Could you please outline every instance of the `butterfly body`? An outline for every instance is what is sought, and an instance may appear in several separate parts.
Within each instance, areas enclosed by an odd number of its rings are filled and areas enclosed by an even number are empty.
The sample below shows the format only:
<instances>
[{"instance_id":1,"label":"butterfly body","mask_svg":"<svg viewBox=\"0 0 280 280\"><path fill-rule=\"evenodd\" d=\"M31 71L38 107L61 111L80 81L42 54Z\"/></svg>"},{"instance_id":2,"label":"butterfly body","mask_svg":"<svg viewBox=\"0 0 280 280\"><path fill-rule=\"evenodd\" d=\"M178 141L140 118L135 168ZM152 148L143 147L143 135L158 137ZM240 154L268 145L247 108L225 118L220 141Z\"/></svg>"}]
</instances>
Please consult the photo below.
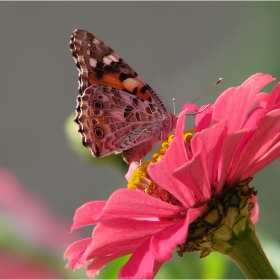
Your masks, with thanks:
<instances>
[{"instance_id":1,"label":"butterfly body","mask_svg":"<svg viewBox=\"0 0 280 280\"><path fill-rule=\"evenodd\" d=\"M84 145L89 148L94 156L99 157L105 156L114 153L123 153L124 160L128 163L138 160L145 156L156 143L167 138L171 131L175 128L178 117L170 113L166 107L157 95L138 75L134 70L109 47L96 37L87 31L79 30L75 30L72 35L70 45L71 51L79 72L79 91L80 95L77 98L76 116L75 121L78 124L82 139Z\"/></svg>"}]
</instances>

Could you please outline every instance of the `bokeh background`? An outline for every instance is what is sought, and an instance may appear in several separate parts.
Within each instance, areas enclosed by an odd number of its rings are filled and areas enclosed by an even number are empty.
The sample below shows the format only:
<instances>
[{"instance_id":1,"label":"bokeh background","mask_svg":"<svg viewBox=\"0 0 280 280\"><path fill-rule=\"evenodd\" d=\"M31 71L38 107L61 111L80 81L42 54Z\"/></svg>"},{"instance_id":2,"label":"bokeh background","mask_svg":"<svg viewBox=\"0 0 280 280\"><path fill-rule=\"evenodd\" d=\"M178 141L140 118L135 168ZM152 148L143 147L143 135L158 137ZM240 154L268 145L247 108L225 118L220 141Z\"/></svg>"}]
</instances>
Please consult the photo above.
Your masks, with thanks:
<instances>
[{"instance_id":1,"label":"bokeh background","mask_svg":"<svg viewBox=\"0 0 280 280\"><path fill-rule=\"evenodd\" d=\"M12 172L29 192L40 196L54 215L58 216L70 226L75 210L84 203L91 200L105 200L115 189L127 186L124 177L127 167L122 164L119 158L110 160L91 160L90 152L81 145L75 125L69 127L69 116L72 122L76 104L78 73L69 50L69 42L72 31L77 28L84 29L94 34L116 51L160 96L165 103L172 109L172 98L176 99L177 112L184 103L191 102L222 76L223 82L195 103L199 104L212 103L221 92L231 86L237 86L254 73L261 72L270 74L280 81L280 2L0 2L1 55L0 81L0 167ZM280 260L271 250L278 251L280 240L279 230L280 162L277 161L256 175L253 184L259 192L260 218L256 227L275 266L279 266ZM158 277L163 278L211 278L212 272L218 271L213 277L243 278L243 274L231 262L225 261L226 257L212 256L201 261L195 253L181 259L175 256L171 264L173 272L168 271L168 265L164 266ZM68 270L66 277L79 277ZM45 220L39 220L36 226L41 227ZM1 214L8 210L0 205ZM10 241L0 239L1 245ZM80 235L91 234L82 230ZM63 267L66 261L58 260ZM110 272L114 270L114 265L108 268ZM66 230L65 238L70 234ZM272 89L273 84L265 89ZM3 224L8 225L7 218ZM107 274L100 275L105 278Z\"/></svg>"}]
</instances>

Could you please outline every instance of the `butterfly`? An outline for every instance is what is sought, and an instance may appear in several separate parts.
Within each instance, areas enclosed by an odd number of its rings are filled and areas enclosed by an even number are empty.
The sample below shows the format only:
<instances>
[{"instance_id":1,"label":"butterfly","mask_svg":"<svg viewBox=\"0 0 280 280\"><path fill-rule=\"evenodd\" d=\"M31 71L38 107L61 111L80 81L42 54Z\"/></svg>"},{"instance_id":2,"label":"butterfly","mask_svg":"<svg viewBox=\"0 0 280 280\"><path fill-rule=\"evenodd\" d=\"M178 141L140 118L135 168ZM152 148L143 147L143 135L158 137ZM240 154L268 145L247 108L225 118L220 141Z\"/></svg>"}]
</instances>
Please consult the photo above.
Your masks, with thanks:
<instances>
[{"instance_id":1,"label":"butterfly","mask_svg":"<svg viewBox=\"0 0 280 280\"><path fill-rule=\"evenodd\" d=\"M78 88L79 94L77 98L76 117L74 121L78 124L83 144L92 151L93 156L97 157L101 157L115 153L122 153L124 160L128 163L142 159L151 149L158 142L166 139L175 127L177 122L177 116L169 112L165 105L151 87L146 84L131 67L108 46L94 35L86 31L77 29L72 33L70 44L70 48L77 67L79 72L79 84Z\"/></svg>"}]
</instances>

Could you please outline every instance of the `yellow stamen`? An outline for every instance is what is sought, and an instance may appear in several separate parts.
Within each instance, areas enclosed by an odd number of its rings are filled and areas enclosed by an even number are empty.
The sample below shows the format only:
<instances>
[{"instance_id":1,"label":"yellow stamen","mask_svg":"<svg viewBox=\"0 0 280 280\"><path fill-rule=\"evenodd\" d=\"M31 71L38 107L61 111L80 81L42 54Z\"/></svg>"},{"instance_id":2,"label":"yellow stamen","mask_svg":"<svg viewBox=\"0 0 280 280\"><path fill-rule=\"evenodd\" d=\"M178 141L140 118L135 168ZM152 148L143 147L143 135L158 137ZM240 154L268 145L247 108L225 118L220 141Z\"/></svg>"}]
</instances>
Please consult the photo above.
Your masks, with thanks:
<instances>
[{"instance_id":1,"label":"yellow stamen","mask_svg":"<svg viewBox=\"0 0 280 280\"><path fill-rule=\"evenodd\" d=\"M191 138L192 138L194 133L195 133L195 129L191 129L193 130L185 131L184 134L184 140L185 144L186 142L190 142Z\"/></svg>"}]
</instances>

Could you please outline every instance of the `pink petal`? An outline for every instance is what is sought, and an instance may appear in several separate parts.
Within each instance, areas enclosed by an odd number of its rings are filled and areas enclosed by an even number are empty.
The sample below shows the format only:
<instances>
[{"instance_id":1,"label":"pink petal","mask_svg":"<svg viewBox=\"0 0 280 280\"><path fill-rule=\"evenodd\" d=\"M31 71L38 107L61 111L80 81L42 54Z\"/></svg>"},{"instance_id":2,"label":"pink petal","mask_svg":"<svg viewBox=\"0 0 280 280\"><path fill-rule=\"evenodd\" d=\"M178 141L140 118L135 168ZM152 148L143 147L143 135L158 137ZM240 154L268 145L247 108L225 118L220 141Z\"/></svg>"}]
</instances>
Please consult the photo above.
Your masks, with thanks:
<instances>
[{"instance_id":1,"label":"pink petal","mask_svg":"<svg viewBox=\"0 0 280 280\"><path fill-rule=\"evenodd\" d=\"M186 216L184 220L182 220L171 226L163 229L163 230L155 234L151 239L151 251L157 260L162 261L169 261L172 257L172 251L176 248L178 244L182 244L186 241L188 230L189 225L207 209L207 206L201 206L203 207L189 209Z\"/></svg>"},{"instance_id":2,"label":"pink petal","mask_svg":"<svg viewBox=\"0 0 280 280\"><path fill-rule=\"evenodd\" d=\"M253 91L255 91L259 92L265 85L275 80L271 75L261 73L257 73L253 75L252 76L245 80L241 86L245 86L251 88L252 88ZM257 87L257 90L256 89Z\"/></svg>"},{"instance_id":3,"label":"pink petal","mask_svg":"<svg viewBox=\"0 0 280 280\"><path fill-rule=\"evenodd\" d=\"M183 112L181 113L185 112L185 114L188 112L194 111L192 112L197 112L197 108L196 105L195 105L192 103L186 103L188 104L184 104L181 111Z\"/></svg>"},{"instance_id":4,"label":"pink petal","mask_svg":"<svg viewBox=\"0 0 280 280\"><path fill-rule=\"evenodd\" d=\"M188 113L188 110L184 110L179 116L176 129L175 136L168 149L164 157L159 162L149 165L148 172L153 180L155 182L162 187L171 193L175 197L182 202L184 206L188 207L194 204L194 198L192 192L186 188L185 184L183 184L175 178L173 176L173 170L175 170L183 164L188 161L188 157L184 143L183 139L183 135L185 122L185 114ZM191 107L189 103L185 105L186 108ZM177 157L179 153L180 157Z\"/></svg>"},{"instance_id":5,"label":"pink petal","mask_svg":"<svg viewBox=\"0 0 280 280\"><path fill-rule=\"evenodd\" d=\"M217 124L210 128L204 130L194 136L191 143L192 149L194 154L193 158L184 164L183 164L173 172L174 177L184 184L201 200L206 200L210 198L212 192L212 188L216 187L217 183L217 171L219 166L219 162L222 149L223 142L226 135L224 126L224 122L220 122L222 123Z\"/></svg>"},{"instance_id":6,"label":"pink petal","mask_svg":"<svg viewBox=\"0 0 280 280\"><path fill-rule=\"evenodd\" d=\"M77 209L75 214L74 217L74 222L71 228L71 232L72 231L80 227L91 225L97 223L99 218L106 203L106 201L94 201L86 203Z\"/></svg>"},{"instance_id":7,"label":"pink petal","mask_svg":"<svg viewBox=\"0 0 280 280\"><path fill-rule=\"evenodd\" d=\"M195 128L197 132L199 132L209 127L212 119L213 105L205 105L198 109L198 111L195 120Z\"/></svg>"},{"instance_id":8,"label":"pink petal","mask_svg":"<svg viewBox=\"0 0 280 280\"><path fill-rule=\"evenodd\" d=\"M270 95L266 93L262 92L258 93L260 94L257 94L253 102L254 104L258 104L259 107L266 108L267 106L268 100L269 102Z\"/></svg>"},{"instance_id":9,"label":"pink petal","mask_svg":"<svg viewBox=\"0 0 280 280\"><path fill-rule=\"evenodd\" d=\"M259 171L278 158L279 158L280 154L280 143L279 143L276 145L271 149L260 159L246 171L241 179L244 179L249 177L253 175L251 174L255 174Z\"/></svg>"},{"instance_id":10,"label":"pink petal","mask_svg":"<svg viewBox=\"0 0 280 280\"><path fill-rule=\"evenodd\" d=\"M163 263L155 259L149 248L150 246L150 239L147 239L140 247L135 250L133 254L128 261L121 269L119 273L119 277L122 279L151 279L153 278L160 268L162 264Z\"/></svg>"},{"instance_id":11,"label":"pink petal","mask_svg":"<svg viewBox=\"0 0 280 280\"><path fill-rule=\"evenodd\" d=\"M172 149L171 145L168 150L170 157L164 156L161 161L154 164L149 165L148 170L149 173L154 182L155 182L169 192L176 198L187 208L194 204L195 200L193 194L190 189L187 188L186 185L173 176L172 170L176 169L178 166L173 159L176 158L178 159L178 152L176 152L176 149ZM175 138L171 144L175 144L176 139Z\"/></svg>"},{"instance_id":12,"label":"pink petal","mask_svg":"<svg viewBox=\"0 0 280 280\"><path fill-rule=\"evenodd\" d=\"M259 206L257 201L257 197L255 196L252 197L252 198L247 201L249 202L247 203L252 202L254 203L254 207L251 212L251 220L254 224L255 223L258 221L259 215Z\"/></svg>"},{"instance_id":13,"label":"pink petal","mask_svg":"<svg viewBox=\"0 0 280 280\"><path fill-rule=\"evenodd\" d=\"M271 93L268 95L266 95L270 97L269 98L267 102L266 107L265 107L268 112L275 109L279 109L280 97L280 83L278 83L273 89Z\"/></svg>"},{"instance_id":14,"label":"pink petal","mask_svg":"<svg viewBox=\"0 0 280 280\"><path fill-rule=\"evenodd\" d=\"M115 218L113 219L107 220L100 223L95 227L92 236L94 241L91 247L89 247L85 253L85 258L89 260L90 259L97 257L101 255L106 255L115 254L123 251L126 252L130 249L131 251L137 248L141 244L148 238L157 232L175 223L175 221L154 221L136 220L121 218Z\"/></svg>"},{"instance_id":15,"label":"pink petal","mask_svg":"<svg viewBox=\"0 0 280 280\"><path fill-rule=\"evenodd\" d=\"M224 120L228 120L229 126L229 134L233 132L237 131L241 129L246 119L247 114L254 104L255 97L261 89L268 83L274 80L270 75L257 74L252 76L244 82L241 86L234 88L230 88L223 93L217 100L214 105L213 114L213 119L215 123L220 122Z\"/></svg>"},{"instance_id":16,"label":"pink petal","mask_svg":"<svg viewBox=\"0 0 280 280\"><path fill-rule=\"evenodd\" d=\"M242 129L255 129L259 122L262 120L266 113L265 109L261 107L256 107L248 114L247 119L244 123L242 127Z\"/></svg>"},{"instance_id":17,"label":"pink petal","mask_svg":"<svg viewBox=\"0 0 280 280\"><path fill-rule=\"evenodd\" d=\"M112 194L109 199L104 209L103 214L105 215L107 214L113 216L113 215L125 218L125 217L133 219L146 218L144 219L158 220L163 217L170 217L173 213L177 215L177 213L184 210L182 207L177 206L167 203L148 195L143 192L138 190L124 189L119 189Z\"/></svg>"},{"instance_id":18,"label":"pink petal","mask_svg":"<svg viewBox=\"0 0 280 280\"><path fill-rule=\"evenodd\" d=\"M229 135L225 141L223 145L222 150L221 160L219 166L217 180L218 185L217 186L216 192L219 193L221 192L227 179L232 162L235 156L240 145L240 143L246 133L245 129L244 131L240 131L236 133ZM235 181L233 181L234 185ZM230 184L229 182L226 183Z\"/></svg>"},{"instance_id":19,"label":"pink petal","mask_svg":"<svg viewBox=\"0 0 280 280\"><path fill-rule=\"evenodd\" d=\"M93 278L98 274L99 274L100 269L109 262L122 256L126 254L113 254L106 256L101 256L96 258L88 265L87 270L87 276L91 278Z\"/></svg>"},{"instance_id":20,"label":"pink petal","mask_svg":"<svg viewBox=\"0 0 280 280\"><path fill-rule=\"evenodd\" d=\"M207 171L204 154L205 153L201 152L194 156L193 159L183 165L177 169L173 173L174 179L178 179L183 184L185 184L185 189L191 190L195 194L199 200L203 201L210 198L210 184Z\"/></svg>"},{"instance_id":21,"label":"pink petal","mask_svg":"<svg viewBox=\"0 0 280 280\"><path fill-rule=\"evenodd\" d=\"M227 129L225 126L225 122L221 122L207 129L206 129L199 133L194 136L192 140L192 146L193 154L199 153L200 148L197 148L198 144L197 145L198 141L203 143L201 158L202 156L205 160L205 175L208 179L208 181L212 188L216 187L217 181L217 174L222 151L222 147L225 139L227 135ZM200 189L203 186L206 188L201 190L205 198L209 198L211 190L208 184L208 190L207 185L203 185L199 185Z\"/></svg>"},{"instance_id":22,"label":"pink petal","mask_svg":"<svg viewBox=\"0 0 280 280\"><path fill-rule=\"evenodd\" d=\"M75 242L69 246L66 250L64 254L64 259L68 258L69 260L67 267L70 263L73 270L77 268L79 268L79 264L83 264L84 262L82 261L83 255L83 254L88 247L92 242L92 238L87 238Z\"/></svg>"},{"instance_id":23,"label":"pink petal","mask_svg":"<svg viewBox=\"0 0 280 280\"><path fill-rule=\"evenodd\" d=\"M255 163L266 153L268 149L276 144L279 140L279 136L280 120L279 118L280 114L280 110L274 110L267 115L259 124L257 129L252 132L249 139L244 143L241 151L239 155L234 163L235 167L231 172L228 177L229 180L235 182L241 180L244 174L248 174L248 170L250 170ZM266 162L267 165L270 162ZM251 174L251 176L255 174Z\"/></svg>"},{"instance_id":24,"label":"pink petal","mask_svg":"<svg viewBox=\"0 0 280 280\"><path fill-rule=\"evenodd\" d=\"M127 181L129 181L134 172L139 165L140 164L136 162L132 162L129 166L128 172L126 173L125 177Z\"/></svg>"}]
</instances>

